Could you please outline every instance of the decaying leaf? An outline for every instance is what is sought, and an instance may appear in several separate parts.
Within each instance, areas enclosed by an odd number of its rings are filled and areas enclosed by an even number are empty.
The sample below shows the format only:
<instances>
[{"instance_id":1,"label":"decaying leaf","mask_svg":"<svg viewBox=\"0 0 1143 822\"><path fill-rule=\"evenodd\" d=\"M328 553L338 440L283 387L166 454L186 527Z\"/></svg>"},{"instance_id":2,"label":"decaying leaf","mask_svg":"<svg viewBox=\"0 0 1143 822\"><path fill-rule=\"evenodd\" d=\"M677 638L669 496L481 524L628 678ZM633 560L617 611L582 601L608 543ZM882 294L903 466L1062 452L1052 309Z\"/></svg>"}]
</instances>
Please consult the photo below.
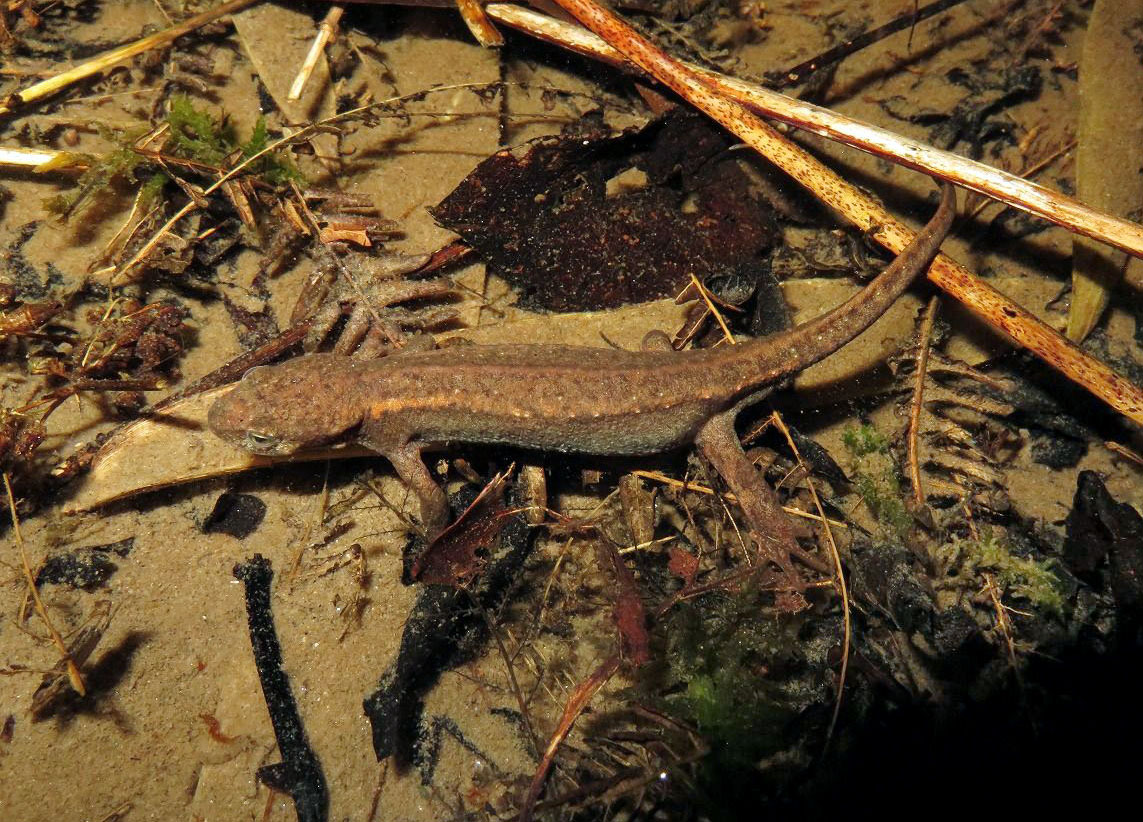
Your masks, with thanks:
<instances>
[{"instance_id":1,"label":"decaying leaf","mask_svg":"<svg viewBox=\"0 0 1143 822\"><path fill-rule=\"evenodd\" d=\"M770 210L751 193L750 180L727 150L731 144L722 132L694 115L673 114L644 128L615 135L600 132L539 139L517 149L504 149L483 162L432 212L440 224L458 233L488 261L492 272L510 281L520 292L522 306L564 311L599 309L676 294L693 273L704 278L732 272L770 246L775 231Z\"/></svg>"},{"instance_id":2,"label":"decaying leaf","mask_svg":"<svg viewBox=\"0 0 1143 822\"><path fill-rule=\"evenodd\" d=\"M440 584L462 587L481 573L487 560L487 550L507 522L504 499L506 477L511 473L510 469L493 477L474 500L450 526L436 538L414 562L410 574L412 581L428 584Z\"/></svg>"}]
</instances>

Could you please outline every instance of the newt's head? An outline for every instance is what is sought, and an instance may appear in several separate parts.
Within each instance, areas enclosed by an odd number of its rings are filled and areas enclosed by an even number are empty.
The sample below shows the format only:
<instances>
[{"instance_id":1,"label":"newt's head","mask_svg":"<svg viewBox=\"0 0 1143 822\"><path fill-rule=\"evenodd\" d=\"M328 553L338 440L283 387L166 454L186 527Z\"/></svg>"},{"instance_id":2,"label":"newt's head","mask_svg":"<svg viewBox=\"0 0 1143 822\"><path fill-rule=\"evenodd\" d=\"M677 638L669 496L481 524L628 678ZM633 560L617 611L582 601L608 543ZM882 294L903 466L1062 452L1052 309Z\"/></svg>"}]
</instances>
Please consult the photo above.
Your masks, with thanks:
<instances>
[{"instance_id":1,"label":"newt's head","mask_svg":"<svg viewBox=\"0 0 1143 822\"><path fill-rule=\"evenodd\" d=\"M223 439L257 454L270 455L287 455L304 448L325 445L343 440L362 421L354 399L357 381L352 361L346 357L329 354L311 354L274 366L252 368L235 387L212 405L208 415L209 428Z\"/></svg>"}]
</instances>

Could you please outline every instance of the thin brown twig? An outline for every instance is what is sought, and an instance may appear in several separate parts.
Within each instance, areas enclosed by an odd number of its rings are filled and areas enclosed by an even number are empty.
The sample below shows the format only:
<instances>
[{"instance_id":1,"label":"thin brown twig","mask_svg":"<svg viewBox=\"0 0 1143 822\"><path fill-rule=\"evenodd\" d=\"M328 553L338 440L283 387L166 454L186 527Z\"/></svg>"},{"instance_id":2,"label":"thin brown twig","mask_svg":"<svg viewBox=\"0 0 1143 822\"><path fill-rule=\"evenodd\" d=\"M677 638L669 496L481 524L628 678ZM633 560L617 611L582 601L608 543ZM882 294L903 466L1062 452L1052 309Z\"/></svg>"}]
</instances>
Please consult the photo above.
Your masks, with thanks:
<instances>
[{"instance_id":1,"label":"thin brown twig","mask_svg":"<svg viewBox=\"0 0 1143 822\"><path fill-rule=\"evenodd\" d=\"M1104 446L1109 450L1143 467L1143 456L1123 444L1112 441L1105 441Z\"/></svg>"},{"instance_id":2,"label":"thin brown twig","mask_svg":"<svg viewBox=\"0 0 1143 822\"><path fill-rule=\"evenodd\" d=\"M823 529L833 562L838 592L841 598L843 611L843 643L838 680L837 695L826 735L825 748L830 744L839 716L847 677L850 649L852 642L852 624L850 600L840 553L828 521L825 516L823 506L812 480L809 467L804 461L790 432L778 412L774 411L772 415L775 426L781 431L796 459L806 470L805 481L815 506L823 523Z\"/></svg>"},{"instance_id":3,"label":"thin brown twig","mask_svg":"<svg viewBox=\"0 0 1143 822\"><path fill-rule=\"evenodd\" d=\"M533 752L538 756L540 752L540 745L529 710L527 700L520 686L516 676L512 657L508 653L496 624L488 610L476 600L476 604L480 609L490 633L496 644L505 666L511 690L516 699Z\"/></svg>"},{"instance_id":4,"label":"thin brown twig","mask_svg":"<svg viewBox=\"0 0 1143 822\"><path fill-rule=\"evenodd\" d=\"M933 295L926 308L919 331L919 343L915 359L914 374L914 383L906 432L907 464L912 488L914 504L919 507L923 505L925 500L920 469L919 448L918 442L929 357L933 327L939 307L939 298Z\"/></svg>"},{"instance_id":5,"label":"thin brown twig","mask_svg":"<svg viewBox=\"0 0 1143 822\"><path fill-rule=\"evenodd\" d=\"M63 639L54 626L39 593L28 559L8 472L3 472L3 479L17 544L21 560L22 568L30 594L37 612L45 624L52 641L66 664L69 680L74 690L82 697L87 693L83 678L79 669L72 658Z\"/></svg>"},{"instance_id":6,"label":"thin brown twig","mask_svg":"<svg viewBox=\"0 0 1143 822\"><path fill-rule=\"evenodd\" d=\"M937 0L919 9L915 1L912 9L901 14L881 26L866 31L857 36L835 46L822 53L787 70L772 73L777 88L782 88L799 83L808 75L823 68L837 64L847 57L906 28L910 29L909 42L911 48L913 31L919 23L960 3L965 0Z\"/></svg>"},{"instance_id":7,"label":"thin brown twig","mask_svg":"<svg viewBox=\"0 0 1143 822\"><path fill-rule=\"evenodd\" d=\"M993 574L984 572L985 587L995 611L996 615L997 626L1004 640L1011 667L1018 686L1023 690L1023 683L1018 663L1017 651L1013 634L1011 621L1007 613L1007 607L1002 603L999 587Z\"/></svg>"}]
</instances>

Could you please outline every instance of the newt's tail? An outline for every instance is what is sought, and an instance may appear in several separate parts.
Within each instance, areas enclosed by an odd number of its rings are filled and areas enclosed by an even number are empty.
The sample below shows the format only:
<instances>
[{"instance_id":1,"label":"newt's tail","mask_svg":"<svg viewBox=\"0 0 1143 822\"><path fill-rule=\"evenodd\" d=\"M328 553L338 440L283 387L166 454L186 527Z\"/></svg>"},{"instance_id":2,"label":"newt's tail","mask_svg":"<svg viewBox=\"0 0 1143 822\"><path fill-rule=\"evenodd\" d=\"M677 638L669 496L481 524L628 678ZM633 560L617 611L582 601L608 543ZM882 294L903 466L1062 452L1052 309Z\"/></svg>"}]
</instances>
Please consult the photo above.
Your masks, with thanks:
<instances>
[{"instance_id":1,"label":"newt's tail","mask_svg":"<svg viewBox=\"0 0 1143 822\"><path fill-rule=\"evenodd\" d=\"M758 384L770 383L797 372L825 358L858 336L883 315L917 276L927 269L951 228L956 212L955 188L944 182L940 206L928 223L889 265L863 289L844 303L824 314L795 328L759 339L748 345L723 350L747 361L752 353L766 355L753 363L764 372L760 378L755 371L754 378Z\"/></svg>"}]
</instances>

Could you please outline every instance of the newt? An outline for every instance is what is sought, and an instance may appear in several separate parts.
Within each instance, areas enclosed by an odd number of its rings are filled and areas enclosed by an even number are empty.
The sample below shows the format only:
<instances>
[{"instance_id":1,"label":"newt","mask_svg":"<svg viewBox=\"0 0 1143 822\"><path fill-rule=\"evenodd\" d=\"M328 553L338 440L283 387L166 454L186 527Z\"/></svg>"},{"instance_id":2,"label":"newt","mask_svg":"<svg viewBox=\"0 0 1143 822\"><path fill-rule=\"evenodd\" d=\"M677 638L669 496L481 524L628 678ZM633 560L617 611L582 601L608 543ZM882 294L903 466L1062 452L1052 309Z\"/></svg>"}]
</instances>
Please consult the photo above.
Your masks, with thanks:
<instances>
[{"instance_id":1,"label":"newt","mask_svg":"<svg viewBox=\"0 0 1143 822\"><path fill-rule=\"evenodd\" d=\"M419 499L422 524L431 538L448 524L448 500L421 458L423 448L456 442L501 444L545 450L606 455L648 455L697 442L707 455L733 440L734 415L783 379L827 357L872 325L929 265L951 227L956 208L955 190L945 183L939 209L909 245L863 289L838 307L790 330L740 344L680 352L656 350L631 351L557 345L473 345L403 353L365 362L330 353L307 354L277 365L252 368L232 391L215 401L207 421L215 435L260 455L287 455L301 449L355 441L386 458Z\"/></svg>"}]
</instances>

